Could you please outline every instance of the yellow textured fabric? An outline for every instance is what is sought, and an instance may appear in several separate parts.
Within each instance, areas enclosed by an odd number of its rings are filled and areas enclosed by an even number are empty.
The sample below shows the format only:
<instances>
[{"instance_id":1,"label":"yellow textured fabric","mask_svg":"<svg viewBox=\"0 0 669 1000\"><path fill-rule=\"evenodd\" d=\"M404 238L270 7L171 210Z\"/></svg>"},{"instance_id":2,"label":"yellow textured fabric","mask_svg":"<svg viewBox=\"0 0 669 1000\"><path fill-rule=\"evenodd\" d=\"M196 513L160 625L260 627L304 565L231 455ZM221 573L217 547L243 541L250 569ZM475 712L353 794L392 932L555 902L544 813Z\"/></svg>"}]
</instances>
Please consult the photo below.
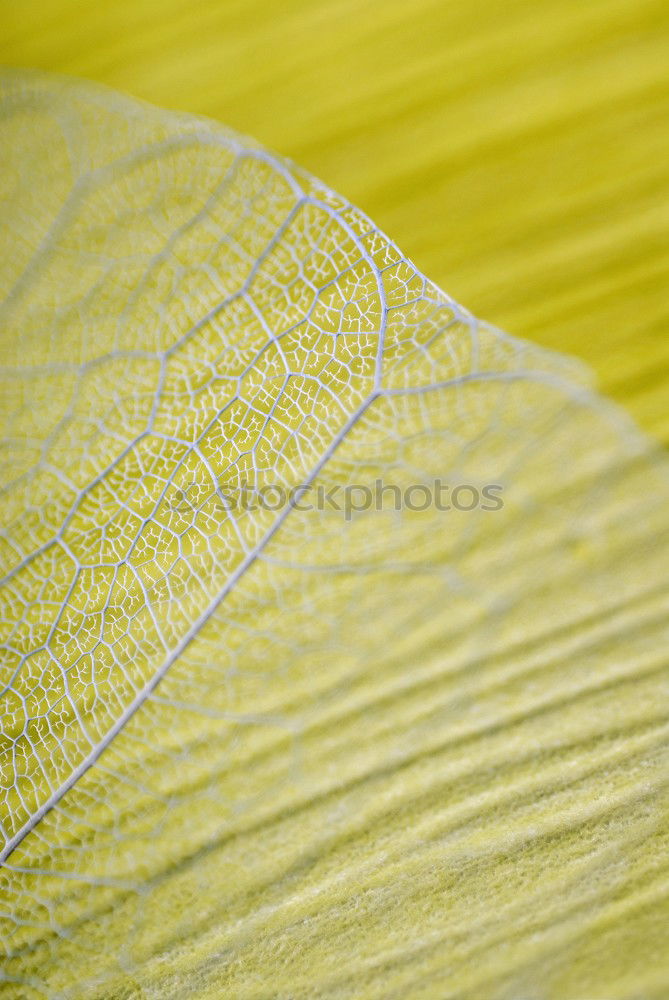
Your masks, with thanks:
<instances>
[{"instance_id":1,"label":"yellow textured fabric","mask_svg":"<svg viewBox=\"0 0 669 1000\"><path fill-rule=\"evenodd\" d=\"M481 324L423 278L401 251L487 318L584 357L651 432L666 435L662 275L666 223L662 11L659 5L388 6L301 5L272 20L265 5L185 6L119 5L63 19L63 5L40 5L41 33L26 30L27 9L7 11L4 61L49 65L105 79L169 105L209 112L293 155L373 212L401 250L328 186L215 124L142 106L111 93L49 77L10 75L3 80L2 275L2 681L2 997L441 997L572 1000L664 997L669 989L669 748L667 466L665 456L593 388L580 365ZM503 487L502 510L442 511L256 511L231 518L211 485L234 492L246 477L258 484L403 487L435 478Z\"/></svg>"}]
</instances>

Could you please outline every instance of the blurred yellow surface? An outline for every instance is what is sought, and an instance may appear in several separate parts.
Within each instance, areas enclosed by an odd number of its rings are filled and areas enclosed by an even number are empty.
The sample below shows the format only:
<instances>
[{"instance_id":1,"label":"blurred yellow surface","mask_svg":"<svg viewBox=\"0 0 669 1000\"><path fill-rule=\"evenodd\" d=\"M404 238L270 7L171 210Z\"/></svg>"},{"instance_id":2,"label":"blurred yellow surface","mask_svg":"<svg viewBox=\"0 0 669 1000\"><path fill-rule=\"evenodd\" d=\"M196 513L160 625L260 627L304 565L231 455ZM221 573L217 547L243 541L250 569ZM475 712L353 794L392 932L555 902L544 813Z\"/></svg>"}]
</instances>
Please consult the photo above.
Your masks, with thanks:
<instances>
[{"instance_id":1,"label":"blurred yellow surface","mask_svg":"<svg viewBox=\"0 0 669 1000\"><path fill-rule=\"evenodd\" d=\"M582 386L580 367L502 336L443 301L354 209L283 163L238 158L222 132L37 76L33 105L7 86L1 196L11 222L0 236L0 270L16 292L3 315L2 525L0 823L7 863L0 867L0 997L4 1000L264 1000L268 999L665 1000L668 974L667 463L606 404ZM666 335L669 198L669 13L665 2L287 2L0 2L0 62L89 77L164 107L208 114L292 158L363 209L425 273L480 317L523 337L580 356L648 432L669 441L669 342ZM230 488L255 465L276 482L345 486L384 475L404 485L427 473L505 483L509 499L499 516L341 518L330 512L276 519L261 511L234 524L211 498L197 511L180 506L191 486L215 480ZM320 310L312 327L308 286L293 279L310 262ZM239 188L221 182L234 162ZM314 197L295 203L298 179Z\"/></svg>"},{"instance_id":2,"label":"blurred yellow surface","mask_svg":"<svg viewBox=\"0 0 669 1000\"><path fill-rule=\"evenodd\" d=\"M318 2L124 0L102 4L55 0L19 3L1 0L0 63L50 69L98 80L162 106L202 113L221 120L299 162L367 212L431 278L478 315L514 333L582 357L596 370L602 390L624 404L647 430L669 439L669 340L667 336L669 239L669 8L664 0L529 0L491 3L487 0L392 0L383 4L353 0Z\"/></svg>"},{"instance_id":3,"label":"blurred yellow surface","mask_svg":"<svg viewBox=\"0 0 669 1000\"><path fill-rule=\"evenodd\" d=\"M610 402L590 392L583 365L481 324L426 281L362 213L304 172L194 116L165 113L101 87L50 74L9 72L0 79L0 288L0 457L0 999L19 1000L664 1000L669 980L668 459ZM239 501L249 491L307 488L355 504L264 505ZM499 506L468 502L495 483ZM450 509L431 490L449 483ZM455 485L464 483L465 504L455 507Z\"/></svg>"}]
</instances>

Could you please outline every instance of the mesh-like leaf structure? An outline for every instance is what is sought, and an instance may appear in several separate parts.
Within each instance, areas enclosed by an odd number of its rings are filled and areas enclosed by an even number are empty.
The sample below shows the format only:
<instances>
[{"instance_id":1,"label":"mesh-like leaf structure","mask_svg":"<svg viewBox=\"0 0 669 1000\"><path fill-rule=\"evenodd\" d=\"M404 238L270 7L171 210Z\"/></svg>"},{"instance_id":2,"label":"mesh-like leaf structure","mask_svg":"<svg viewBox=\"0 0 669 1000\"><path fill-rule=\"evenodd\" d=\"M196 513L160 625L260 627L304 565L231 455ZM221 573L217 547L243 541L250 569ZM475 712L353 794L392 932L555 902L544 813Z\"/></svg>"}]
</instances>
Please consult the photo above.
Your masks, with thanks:
<instances>
[{"instance_id":1,"label":"mesh-like leaf structure","mask_svg":"<svg viewBox=\"0 0 669 1000\"><path fill-rule=\"evenodd\" d=\"M659 998L669 986L667 840L669 725L666 461L620 412L595 394L582 366L480 323L426 279L362 213L299 168L212 122L157 110L91 85L21 72L2 77L0 200L2 467L0 503L0 785L2 998L314 997ZM472 498L493 485L502 504L452 507L421 502L437 481ZM240 502L283 495L286 502Z\"/></svg>"}]
</instances>

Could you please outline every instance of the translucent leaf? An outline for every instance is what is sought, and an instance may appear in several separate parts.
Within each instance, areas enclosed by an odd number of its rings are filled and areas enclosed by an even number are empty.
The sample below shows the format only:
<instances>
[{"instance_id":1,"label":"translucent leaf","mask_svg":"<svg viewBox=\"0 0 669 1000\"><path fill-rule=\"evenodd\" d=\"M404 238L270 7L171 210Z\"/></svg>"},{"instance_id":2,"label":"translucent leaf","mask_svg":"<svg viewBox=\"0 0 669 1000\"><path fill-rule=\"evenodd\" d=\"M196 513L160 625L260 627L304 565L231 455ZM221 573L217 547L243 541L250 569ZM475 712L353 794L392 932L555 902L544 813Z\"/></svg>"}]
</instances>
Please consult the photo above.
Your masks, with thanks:
<instances>
[{"instance_id":1,"label":"translucent leaf","mask_svg":"<svg viewBox=\"0 0 669 1000\"><path fill-rule=\"evenodd\" d=\"M620 412L596 395L579 363L520 342L478 321L430 283L364 215L297 167L206 120L161 112L98 88L20 73L3 79L0 267L2 412L0 833L5 988L8 996L90 997L445 996L564 996L576 968L580 993L599 969L598 954L625 945L631 958L622 972L612 962L589 995L629 996L625 976L656 990L666 926L667 749L667 464ZM437 482L470 498L493 486L502 503L444 510L420 500ZM287 502L257 503L273 490Z\"/></svg>"}]
</instances>

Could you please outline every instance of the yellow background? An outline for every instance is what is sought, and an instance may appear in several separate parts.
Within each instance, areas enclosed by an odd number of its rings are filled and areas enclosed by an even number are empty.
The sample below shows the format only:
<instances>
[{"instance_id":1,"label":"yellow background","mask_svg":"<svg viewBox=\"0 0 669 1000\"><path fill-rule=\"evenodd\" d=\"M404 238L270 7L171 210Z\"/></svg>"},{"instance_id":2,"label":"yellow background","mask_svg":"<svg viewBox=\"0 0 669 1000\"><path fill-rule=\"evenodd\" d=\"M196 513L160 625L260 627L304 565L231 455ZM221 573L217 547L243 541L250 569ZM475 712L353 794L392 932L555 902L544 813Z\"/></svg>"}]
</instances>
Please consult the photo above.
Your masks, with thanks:
<instances>
[{"instance_id":1,"label":"yellow background","mask_svg":"<svg viewBox=\"0 0 669 1000\"><path fill-rule=\"evenodd\" d=\"M520 443L543 446L515 484L534 504L507 509L507 528L451 554L449 532L393 533L393 553L460 571L471 589L393 571L381 532L378 582L311 573L312 549L321 537L320 566L343 565L340 523L279 533L275 563L259 561L127 727L0 871L13 954L0 983L2 1000L57 996L109 998L265 997L438 997L665 1000L667 976L667 629L665 465L633 464L616 434L606 443L598 416L552 410L550 433L535 424L532 392L508 401L505 424L480 458L515 461ZM0 61L94 78L158 104L211 115L292 157L365 210L425 272L476 313L520 335L579 355L596 369L603 387L664 441L669 435L666 317L669 95L666 2L320 3L217 2L2 3ZM80 598L58 595L62 579L44 562L0 618L25 626L27 648L46 607L56 616L63 599L74 635ZM434 402L429 425L442 431L419 443L438 468L453 427L451 411ZM135 594L127 586L107 619L107 639L124 641ZM47 487L27 502L17 493L18 518L45 530L30 504L52 494ZM82 582L82 608L109 604L101 587ZM80 534L108 540L98 508ZM465 409L465 437L476 431L479 395ZM60 398L29 408L30 418L53 417ZM164 605L165 613L194 615L184 599ZM347 536L352 556L360 552L363 526ZM249 622L267 644L244 646ZM212 715L181 712L196 696ZM353 439L350 454L336 476L361 461ZM347 638L347 650L335 656L335 632ZM238 657L230 691L226 658ZM127 654L138 673L148 661ZM566 471L555 492L554 468Z\"/></svg>"}]
</instances>

